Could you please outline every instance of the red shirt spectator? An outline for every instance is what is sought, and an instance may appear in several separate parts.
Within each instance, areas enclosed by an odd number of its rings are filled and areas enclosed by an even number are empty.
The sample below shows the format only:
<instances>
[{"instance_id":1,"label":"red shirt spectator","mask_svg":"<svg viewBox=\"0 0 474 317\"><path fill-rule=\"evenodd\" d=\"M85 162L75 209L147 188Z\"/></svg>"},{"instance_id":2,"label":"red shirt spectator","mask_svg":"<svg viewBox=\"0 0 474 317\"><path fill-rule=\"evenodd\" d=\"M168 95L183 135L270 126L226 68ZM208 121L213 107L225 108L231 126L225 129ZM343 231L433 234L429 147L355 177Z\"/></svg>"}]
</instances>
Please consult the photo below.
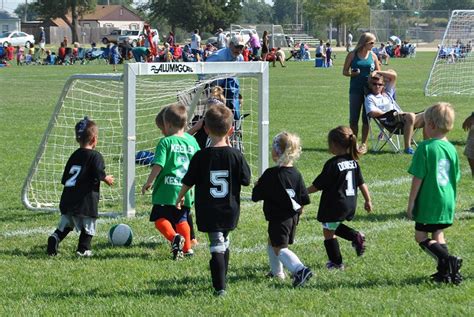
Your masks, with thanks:
<instances>
[{"instance_id":1,"label":"red shirt spectator","mask_svg":"<svg viewBox=\"0 0 474 317\"><path fill-rule=\"evenodd\" d=\"M14 58L14 48L10 43L6 49L6 52L7 60L12 61Z\"/></svg>"}]
</instances>

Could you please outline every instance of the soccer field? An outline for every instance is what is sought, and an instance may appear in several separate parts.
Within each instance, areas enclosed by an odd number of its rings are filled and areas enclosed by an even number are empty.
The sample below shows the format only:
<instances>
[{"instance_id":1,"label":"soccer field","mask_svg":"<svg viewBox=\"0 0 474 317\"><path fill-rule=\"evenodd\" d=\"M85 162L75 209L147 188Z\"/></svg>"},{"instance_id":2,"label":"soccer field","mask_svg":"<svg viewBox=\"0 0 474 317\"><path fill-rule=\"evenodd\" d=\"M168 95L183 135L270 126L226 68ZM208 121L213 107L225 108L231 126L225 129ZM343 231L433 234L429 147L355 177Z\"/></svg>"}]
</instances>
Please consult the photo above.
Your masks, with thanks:
<instances>
[{"instance_id":1,"label":"soccer field","mask_svg":"<svg viewBox=\"0 0 474 317\"><path fill-rule=\"evenodd\" d=\"M414 223L406 219L405 212L411 179L407 171L412 156L392 153L388 147L383 153L363 155L360 165L374 202L374 212L367 215L360 200L355 219L349 225L367 234L367 252L359 259L348 242L340 239L341 250L346 267L346 271L328 271L325 267L327 258L323 243L321 226L315 218L321 194L313 194L298 227L295 245L291 248L314 273L314 277L302 288L292 289L290 278L282 282L265 278L269 269L266 252L267 227L260 204L243 201L239 228L231 233L231 254L227 297L219 298L213 297L208 262L210 257L205 234L198 233L199 244L195 249L196 257L175 262L171 260L169 245L148 220L150 205L137 209L137 217L130 219L101 218L98 222L98 234L93 240L94 258L84 259L75 257L78 234L70 234L61 245L59 255L51 259L45 251L47 236L53 232L59 218L58 214L30 212L24 209L20 201L21 188L65 81L70 75L80 73L109 73L111 65L38 66L14 66L0 69L0 134L2 142L0 154L0 316L33 315L137 315L141 316L222 315L464 315L474 315L474 267L472 263L474 252L474 184L467 161L463 154L466 134L461 128L462 121L474 110L474 99L465 97L424 97L423 90L435 53L419 52L415 59L392 59L390 67L398 72L397 100L405 111L419 111L438 101L451 101L456 112L455 129L447 136L457 149L460 157L462 177L458 187L457 215L454 225L445 231L450 251L464 259L462 273L465 279L460 286L432 284L427 277L435 271L435 262L420 249L414 239ZM330 155L327 149L327 132L335 126L348 124L348 78L342 75L343 53L338 53L334 68L314 68L311 62L289 62L287 68L270 68L270 137L284 129L301 136L303 152L297 164L308 186L319 173ZM135 233L131 248L111 247L107 240L108 228L122 222L130 225Z\"/></svg>"}]
</instances>

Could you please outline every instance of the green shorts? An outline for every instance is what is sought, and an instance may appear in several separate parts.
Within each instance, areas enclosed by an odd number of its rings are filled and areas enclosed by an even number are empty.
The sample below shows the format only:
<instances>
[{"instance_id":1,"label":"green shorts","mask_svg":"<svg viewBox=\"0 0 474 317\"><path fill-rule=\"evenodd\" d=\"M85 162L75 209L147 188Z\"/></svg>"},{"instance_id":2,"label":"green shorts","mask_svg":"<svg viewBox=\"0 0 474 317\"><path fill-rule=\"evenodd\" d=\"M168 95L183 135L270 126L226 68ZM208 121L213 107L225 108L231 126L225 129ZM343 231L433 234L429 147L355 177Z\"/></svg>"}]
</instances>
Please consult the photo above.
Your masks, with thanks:
<instances>
[{"instance_id":1,"label":"green shorts","mask_svg":"<svg viewBox=\"0 0 474 317\"><path fill-rule=\"evenodd\" d=\"M323 228L328 230L335 231L342 222L323 222L322 224Z\"/></svg>"}]
</instances>

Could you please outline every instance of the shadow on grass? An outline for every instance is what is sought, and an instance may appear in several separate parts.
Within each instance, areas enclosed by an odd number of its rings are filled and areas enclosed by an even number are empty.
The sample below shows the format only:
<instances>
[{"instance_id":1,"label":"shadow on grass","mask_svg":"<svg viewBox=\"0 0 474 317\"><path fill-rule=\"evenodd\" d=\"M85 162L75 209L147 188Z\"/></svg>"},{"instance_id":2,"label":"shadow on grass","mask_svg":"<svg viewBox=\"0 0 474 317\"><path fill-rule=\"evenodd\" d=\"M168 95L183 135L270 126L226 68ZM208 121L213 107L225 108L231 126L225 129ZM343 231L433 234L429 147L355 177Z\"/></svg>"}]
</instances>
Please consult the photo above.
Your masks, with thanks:
<instances>
[{"instance_id":1,"label":"shadow on grass","mask_svg":"<svg viewBox=\"0 0 474 317\"><path fill-rule=\"evenodd\" d=\"M401 212L391 213L375 213L377 212L371 213L364 213L360 212L356 215L357 219L357 220L373 222L384 222L390 220L407 220L406 213L407 212L402 211Z\"/></svg>"}]
</instances>

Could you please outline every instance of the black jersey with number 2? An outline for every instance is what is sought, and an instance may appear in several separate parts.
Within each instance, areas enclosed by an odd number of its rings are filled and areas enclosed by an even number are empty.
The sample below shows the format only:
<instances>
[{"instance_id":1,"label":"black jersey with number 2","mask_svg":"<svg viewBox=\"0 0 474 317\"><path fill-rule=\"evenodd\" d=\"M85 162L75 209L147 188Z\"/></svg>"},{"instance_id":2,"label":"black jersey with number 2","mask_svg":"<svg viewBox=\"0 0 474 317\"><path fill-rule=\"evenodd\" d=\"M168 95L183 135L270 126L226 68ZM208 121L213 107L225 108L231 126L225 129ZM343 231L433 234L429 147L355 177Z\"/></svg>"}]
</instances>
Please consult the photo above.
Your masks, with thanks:
<instances>
[{"instance_id":1,"label":"black jersey with number 2","mask_svg":"<svg viewBox=\"0 0 474 317\"><path fill-rule=\"evenodd\" d=\"M319 222L337 222L347 220L351 220L354 216L357 203L357 188L364 183L363 177L358 162L354 160L348 155L341 155L332 158L326 162L320 175L312 183L317 189L322 191L317 218Z\"/></svg>"},{"instance_id":2,"label":"black jersey with number 2","mask_svg":"<svg viewBox=\"0 0 474 317\"><path fill-rule=\"evenodd\" d=\"M85 216L94 218L98 216L98 205L99 199L100 181L106 177L105 168L105 164L102 155L97 151L90 149L79 148L71 155L65 167L61 182L64 186L60 202L60 209L62 214L69 214L75 216Z\"/></svg>"},{"instance_id":3,"label":"black jersey with number 2","mask_svg":"<svg viewBox=\"0 0 474 317\"><path fill-rule=\"evenodd\" d=\"M241 186L248 186L250 183L250 169L245 159L240 151L231 147L211 147L200 150L192 158L187 172L181 182L189 187L195 185L195 200L196 220L197 226L199 231L206 232L225 231L232 230L237 226L240 214L240 196Z\"/></svg>"},{"instance_id":4,"label":"black jersey with number 2","mask_svg":"<svg viewBox=\"0 0 474 317\"><path fill-rule=\"evenodd\" d=\"M267 169L262 175L253 189L252 196L252 201L257 201L264 200L263 208L266 220L269 221L282 221L291 217L300 212L303 206L309 204L310 200L302 176L296 168L292 167L284 167L276 166Z\"/></svg>"}]
</instances>

